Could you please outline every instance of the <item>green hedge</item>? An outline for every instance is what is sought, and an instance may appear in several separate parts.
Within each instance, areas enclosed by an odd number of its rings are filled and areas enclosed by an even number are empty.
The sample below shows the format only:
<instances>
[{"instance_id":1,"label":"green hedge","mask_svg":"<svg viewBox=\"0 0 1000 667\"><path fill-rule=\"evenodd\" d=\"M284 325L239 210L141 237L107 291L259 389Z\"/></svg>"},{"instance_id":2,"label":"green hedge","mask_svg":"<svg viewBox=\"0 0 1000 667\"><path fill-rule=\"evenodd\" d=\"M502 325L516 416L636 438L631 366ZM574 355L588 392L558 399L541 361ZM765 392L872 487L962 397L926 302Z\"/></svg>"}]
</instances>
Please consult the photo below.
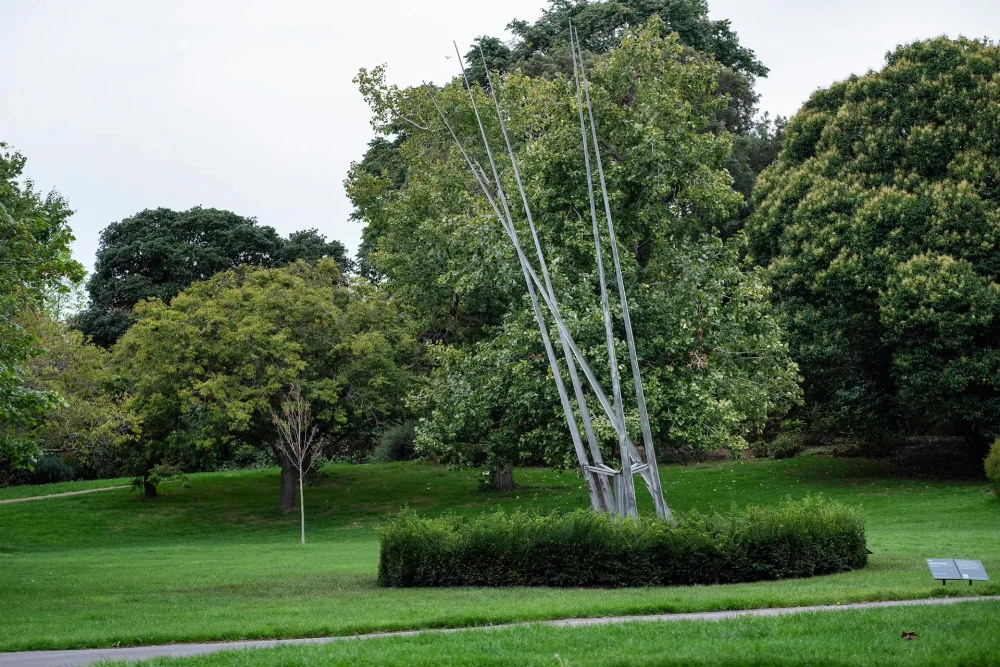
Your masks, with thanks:
<instances>
[{"instance_id":1,"label":"green hedge","mask_svg":"<svg viewBox=\"0 0 1000 667\"><path fill-rule=\"evenodd\" d=\"M454 517L422 518L407 509L379 529L380 545L379 585L395 587L436 586L491 586L624 587L732 583L800 577L841 572L863 567L868 562L863 515L856 510L815 496L801 501L786 501L775 507L750 507L723 515L687 514L674 525L655 518L618 519L584 510L544 515L528 512L494 513L468 518Z\"/></svg>"}]
</instances>

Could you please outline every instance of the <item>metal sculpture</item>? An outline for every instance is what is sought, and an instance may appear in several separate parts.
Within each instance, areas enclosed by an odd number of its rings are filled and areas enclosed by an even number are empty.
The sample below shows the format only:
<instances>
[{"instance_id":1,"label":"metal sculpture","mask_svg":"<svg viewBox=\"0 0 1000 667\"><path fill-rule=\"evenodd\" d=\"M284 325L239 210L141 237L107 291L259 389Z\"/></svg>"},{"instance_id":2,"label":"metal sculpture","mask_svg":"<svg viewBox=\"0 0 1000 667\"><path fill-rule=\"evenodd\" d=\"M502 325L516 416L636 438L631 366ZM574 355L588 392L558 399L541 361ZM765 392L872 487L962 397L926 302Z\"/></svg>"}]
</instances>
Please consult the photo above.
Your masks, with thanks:
<instances>
[{"instance_id":1,"label":"metal sculpture","mask_svg":"<svg viewBox=\"0 0 1000 667\"><path fill-rule=\"evenodd\" d=\"M624 516L637 516L634 474L639 473L653 498L656 511L660 517L671 518L671 512L662 494L622 273L586 74L578 36L570 24L570 40L590 208L613 396L610 401L563 321L504 118L484 56L480 50L489 88L533 243L541 279L522 248L512 212L476 102L474 93L462 64L462 74L490 166L492 178L471 158L437 102L430 86L424 85L430 99L456 144L514 248L519 261L573 443L589 493L592 509ZM603 202L605 225L611 252L642 436L643 452L636 447L627 430L603 259L602 242L591 167L591 144ZM619 440L620 469L611 468L603 461L587 402L587 395L578 371L582 371L591 391L612 423ZM585 447L541 306L540 297L557 329L562 354L587 442ZM459 64L463 59L455 46Z\"/></svg>"}]
</instances>

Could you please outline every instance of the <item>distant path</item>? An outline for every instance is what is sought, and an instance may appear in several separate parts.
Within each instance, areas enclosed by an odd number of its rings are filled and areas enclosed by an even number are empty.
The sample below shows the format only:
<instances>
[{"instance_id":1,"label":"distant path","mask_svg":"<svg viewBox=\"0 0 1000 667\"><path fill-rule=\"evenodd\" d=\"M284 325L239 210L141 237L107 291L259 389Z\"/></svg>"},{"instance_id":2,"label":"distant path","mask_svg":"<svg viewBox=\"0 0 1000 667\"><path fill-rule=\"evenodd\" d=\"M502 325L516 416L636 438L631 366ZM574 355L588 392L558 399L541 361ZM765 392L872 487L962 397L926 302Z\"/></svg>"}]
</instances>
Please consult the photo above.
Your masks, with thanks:
<instances>
[{"instance_id":1,"label":"distant path","mask_svg":"<svg viewBox=\"0 0 1000 667\"><path fill-rule=\"evenodd\" d=\"M31 501L53 498L72 496L112 490L130 488L126 485L121 486L105 487L76 491L66 492L46 495L0 500L0 504L4 504Z\"/></svg>"},{"instance_id":2,"label":"distant path","mask_svg":"<svg viewBox=\"0 0 1000 667\"><path fill-rule=\"evenodd\" d=\"M946 605L976 601L1000 599L993 596L969 596L962 597L855 603L840 605L812 606L636 616L623 616L592 618L578 618L484 626L387 632L344 636L298 639L243 641L195 644L184 644L120 648L0 653L0 667L73 667L105 660L129 661L142 660L160 656L183 657L234 649L267 648L285 645L324 644L337 641L395 637L409 637L423 634L450 633L474 630L509 629L528 626L580 627L638 622L717 621L749 616L770 617L815 612L913 606Z\"/></svg>"}]
</instances>

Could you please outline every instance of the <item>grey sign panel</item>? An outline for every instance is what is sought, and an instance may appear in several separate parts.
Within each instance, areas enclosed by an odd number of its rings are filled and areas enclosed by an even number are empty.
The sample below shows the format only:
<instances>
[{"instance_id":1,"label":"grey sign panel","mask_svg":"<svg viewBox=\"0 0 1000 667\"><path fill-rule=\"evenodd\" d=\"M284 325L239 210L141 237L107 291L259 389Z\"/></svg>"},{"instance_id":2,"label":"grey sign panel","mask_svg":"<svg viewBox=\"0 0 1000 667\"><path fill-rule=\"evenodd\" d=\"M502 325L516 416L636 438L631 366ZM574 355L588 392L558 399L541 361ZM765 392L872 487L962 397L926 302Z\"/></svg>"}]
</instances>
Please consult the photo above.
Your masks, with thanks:
<instances>
[{"instance_id":1,"label":"grey sign panel","mask_svg":"<svg viewBox=\"0 0 1000 667\"><path fill-rule=\"evenodd\" d=\"M954 559L925 559L934 579L940 580L960 580L963 578L956 565Z\"/></svg>"},{"instance_id":2,"label":"grey sign panel","mask_svg":"<svg viewBox=\"0 0 1000 667\"><path fill-rule=\"evenodd\" d=\"M980 560L965 560L957 559L954 561L962 579L972 581L988 581L990 580Z\"/></svg>"}]
</instances>

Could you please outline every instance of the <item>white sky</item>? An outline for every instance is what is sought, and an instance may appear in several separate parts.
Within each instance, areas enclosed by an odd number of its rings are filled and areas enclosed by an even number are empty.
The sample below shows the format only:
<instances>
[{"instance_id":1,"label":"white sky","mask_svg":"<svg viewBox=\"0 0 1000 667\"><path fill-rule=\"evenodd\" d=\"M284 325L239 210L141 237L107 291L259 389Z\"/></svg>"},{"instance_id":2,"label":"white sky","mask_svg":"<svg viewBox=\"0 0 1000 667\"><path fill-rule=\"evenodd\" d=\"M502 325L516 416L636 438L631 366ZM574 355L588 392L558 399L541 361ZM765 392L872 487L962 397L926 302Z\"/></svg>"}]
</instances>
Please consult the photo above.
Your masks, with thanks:
<instances>
[{"instance_id":1,"label":"white sky","mask_svg":"<svg viewBox=\"0 0 1000 667\"><path fill-rule=\"evenodd\" d=\"M90 269L102 227L146 208L162 206L182 210L198 205L228 209L274 227L284 234L312 226L356 249L361 227L348 219L351 208L341 185L351 161L360 158L372 134L367 109L351 80L359 68L388 63L390 80L401 85L447 80L457 69L450 41L456 40L463 52L478 34L500 35L511 18L536 19L547 0L470 1L466 0L371 0L367 2L222 0L0 0L0 138L28 156L27 174L44 190L58 188L77 212L71 222L77 237L75 256ZM886 51L901 43L942 34L1000 37L1000 1L989 0L710 0L712 18L729 18L741 39L772 71L758 85L763 110L790 116L816 88L881 65Z\"/></svg>"}]
</instances>

